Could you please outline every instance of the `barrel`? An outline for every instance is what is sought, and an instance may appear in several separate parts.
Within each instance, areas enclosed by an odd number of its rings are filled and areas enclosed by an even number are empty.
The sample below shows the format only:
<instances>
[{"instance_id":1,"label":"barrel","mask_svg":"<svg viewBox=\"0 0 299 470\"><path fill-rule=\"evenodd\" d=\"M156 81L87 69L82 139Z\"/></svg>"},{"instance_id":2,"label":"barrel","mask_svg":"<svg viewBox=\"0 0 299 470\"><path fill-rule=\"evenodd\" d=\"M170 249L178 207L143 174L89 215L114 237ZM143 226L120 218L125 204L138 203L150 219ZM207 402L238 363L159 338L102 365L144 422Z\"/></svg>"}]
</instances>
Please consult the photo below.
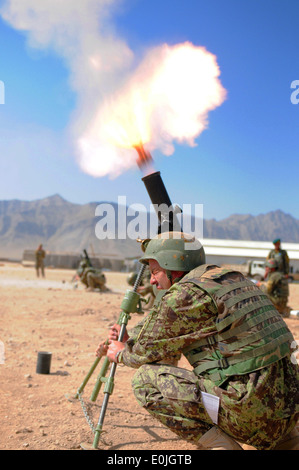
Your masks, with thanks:
<instances>
[{"instance_id":1,"label":"barrel","mask_svg":"<svg viewBox=\"0 0 299 470\"><path fill-rule=\"evenodd\" d=\"M159 220L158 233L171 231L181 231L180 225L178 220L175 214L175 208L173 208L172 204L163 181L159 170L146 176L142 178L146 188Z\"/></svg>"}]
</instances>

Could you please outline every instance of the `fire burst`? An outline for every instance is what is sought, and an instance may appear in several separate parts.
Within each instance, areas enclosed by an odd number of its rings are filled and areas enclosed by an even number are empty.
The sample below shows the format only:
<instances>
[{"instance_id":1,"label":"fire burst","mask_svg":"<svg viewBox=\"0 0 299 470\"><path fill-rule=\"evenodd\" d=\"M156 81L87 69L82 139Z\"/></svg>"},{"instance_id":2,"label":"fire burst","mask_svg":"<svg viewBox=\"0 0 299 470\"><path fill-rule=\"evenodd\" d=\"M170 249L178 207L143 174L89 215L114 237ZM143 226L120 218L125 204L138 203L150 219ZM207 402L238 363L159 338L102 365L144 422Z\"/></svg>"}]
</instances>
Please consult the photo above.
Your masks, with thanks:
<instances>
[{"instance_id":1,"label":"fire burst","mask_svg":"<svg viewBox=\"0 0 299 470\"><path fill-rule=\"evenodd\" d=\"M84 170L96 176L119 174L127 169L136 165L136 159L132 152L133 147L139 153L138 165L143 167L149 163L151 159L148 153L144 150L143 145L151 151L158 149L165 155L171 155L174 151L174 143L177 142L195 146L195 140L208 125L208 113L224 102L226 92L219 80L220 73L216 57L205 49L188 42L174 46L163 45L151 50L123 87L101 105L96 117L79 142L80 148L80 162Z\"/></svg>"},{"instance_id":2,"label":"fire burst","mask_svg":"<svg viewBox=\"0 0 299 470\"><path fill-rule=\"evenodd\" d=\"M152 166L153 160L151 155L150 152L146 151L143 146L142 142L141 141L138 145L134 145L133 148L137 151L138 155L137 163L140 169L143 170L147 167Z\"/></svg>"}]
</instances>

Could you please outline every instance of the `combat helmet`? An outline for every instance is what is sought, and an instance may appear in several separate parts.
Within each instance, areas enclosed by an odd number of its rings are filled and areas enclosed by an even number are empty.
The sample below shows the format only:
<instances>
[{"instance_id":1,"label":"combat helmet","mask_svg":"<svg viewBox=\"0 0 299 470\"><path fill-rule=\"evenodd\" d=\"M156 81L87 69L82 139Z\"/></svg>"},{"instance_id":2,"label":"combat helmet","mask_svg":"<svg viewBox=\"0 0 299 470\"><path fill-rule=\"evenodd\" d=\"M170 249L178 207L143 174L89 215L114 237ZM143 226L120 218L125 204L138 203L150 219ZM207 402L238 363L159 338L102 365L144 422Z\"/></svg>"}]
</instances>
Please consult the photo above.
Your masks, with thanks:
<instances>
[{"instance_id":1,"label":"combat helmet","mask_svg":"<svg viewBox=\"0 0 299 470\"><path fill-rule=\"evenodd\" d=\"M188 272L200 265L205 264L206 260L204 250L200 242L194 237L188 234L180 232L164 232L149 240L143 242L142 247L144 254L139 261L144 264L147 264L150 259L156 260L162 268L168 271L179 271Z\"/></svg>"}]
</instances>

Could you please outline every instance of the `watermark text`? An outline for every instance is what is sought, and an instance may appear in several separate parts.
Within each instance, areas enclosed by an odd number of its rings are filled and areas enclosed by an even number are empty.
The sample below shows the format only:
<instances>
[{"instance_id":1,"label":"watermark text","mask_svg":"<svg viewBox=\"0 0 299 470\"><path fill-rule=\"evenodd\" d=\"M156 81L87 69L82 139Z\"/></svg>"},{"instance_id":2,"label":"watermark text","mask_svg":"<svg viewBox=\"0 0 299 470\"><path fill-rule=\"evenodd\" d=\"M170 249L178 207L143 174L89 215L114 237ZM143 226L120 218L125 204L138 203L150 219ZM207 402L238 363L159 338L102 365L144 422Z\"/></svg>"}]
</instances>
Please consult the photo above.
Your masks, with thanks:
<instances>
[{"instance_id":1,"label":"watermark text","mask_svg":"<svg viewBox=\"0 0 299 470\"><path fill-rule=\"evenodd\" d=\"M155 237L158 231L159 224L162 232L179 232L172 237L180 238L181 229L195 238L203 238L203 204L197 204L193 205L189 204L184 204L182 208L174 205L169 207L167 204L156 205L151 203L149 210L144 205L137 203L127 206L126 201L126 196L119 196L117 204L107 203L102 203L97 206L95 212L95 216L99 218L95 228L95 235L99 240L110 239L116 239L123 240L128 239L132 240L150 238ZM192 249L192 243L189 248Z\"/></svg>"},{"instance_id":2,"label":"watermark text","mask_svg":"<svg viewBox=\"0 0 299 470\"><path fill-rule=\"evenodd\" d=\"M292 104L298 104L299 102L299 80L294 80L293 82L292 80L291 87L292 89L296 89L291 93L290 99Z\"/></svg>"}]
</instances>

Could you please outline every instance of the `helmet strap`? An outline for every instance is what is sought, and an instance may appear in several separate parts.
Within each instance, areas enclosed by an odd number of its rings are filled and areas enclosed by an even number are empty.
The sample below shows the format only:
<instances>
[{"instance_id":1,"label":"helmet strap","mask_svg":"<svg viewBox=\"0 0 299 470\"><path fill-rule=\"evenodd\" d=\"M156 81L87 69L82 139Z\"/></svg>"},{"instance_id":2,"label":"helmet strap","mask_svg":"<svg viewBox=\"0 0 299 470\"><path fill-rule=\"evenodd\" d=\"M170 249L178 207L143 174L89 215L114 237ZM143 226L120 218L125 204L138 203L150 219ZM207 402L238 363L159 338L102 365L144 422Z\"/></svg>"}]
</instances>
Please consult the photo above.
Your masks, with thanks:
<instances>
[{"instance_id":1,"label":"helmet strap","mask_svg":"<svg viewBox=\"0 0 299 470\"><path fill-rule=\"evenodd\" d=\"M175 282L176 282L180 280L186 273L186 272L180 275L178 273L176 277L173 277L173 272L177 273L179 272L175 271L166 270L166 274L168 279L170 280L172 286Z\"/></svg>"}]
</instances>

